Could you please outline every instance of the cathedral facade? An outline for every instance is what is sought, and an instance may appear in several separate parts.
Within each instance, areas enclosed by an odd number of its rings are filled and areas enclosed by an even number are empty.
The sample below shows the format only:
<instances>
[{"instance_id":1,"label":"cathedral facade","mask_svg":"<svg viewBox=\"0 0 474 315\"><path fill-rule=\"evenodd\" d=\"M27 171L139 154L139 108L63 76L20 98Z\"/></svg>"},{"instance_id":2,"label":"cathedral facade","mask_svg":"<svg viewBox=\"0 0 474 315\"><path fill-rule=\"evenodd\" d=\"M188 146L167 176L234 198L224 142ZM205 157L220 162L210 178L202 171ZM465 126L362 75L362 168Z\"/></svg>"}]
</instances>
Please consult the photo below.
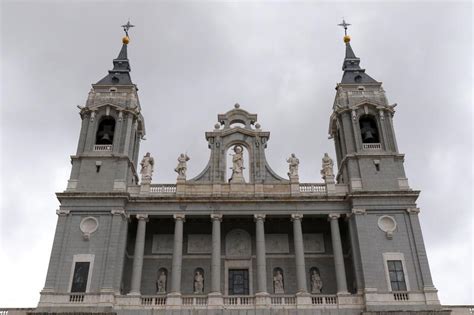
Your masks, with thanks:
<instances>
[{"instance_id":1,"label":"cathedral facade","mask_svg":"<svg viewBox=\"0 0 474 315\"><path fill-rule=\"evenodd\" d=\"M327 153L322 159L320 184L299 182L298 159L294 154L288 157L288 174L280 175L273 171L265 156L271 133L261 129L256 115L236 105L217 117L215 128L204 134L211 154L207 166L194 178L187 178L187 154L180 154L176 169L176 183L156 184L152 182L154 161L150 153L139 159L140 141L146 133L136 86L131 79L127 53L128 37L124 38L122 48L109 73L92 87L85 105L80 108L81 126L77 151L72 157L72 172L66 190L56 194L60 202L57 226L45 284L36 313L177 314L356 314L392 311L396 314L405 312L447 314L441 307L432 281L419 222L418 192L410 187L403 167L404 155L398 151L393 122L395 105L389 103L381 84L366 73L351 47L350 38L346 36L342 80L337 86L332 115L329 119L329 133L335 144L335 161Z\"/></svg>"}]
</instances>

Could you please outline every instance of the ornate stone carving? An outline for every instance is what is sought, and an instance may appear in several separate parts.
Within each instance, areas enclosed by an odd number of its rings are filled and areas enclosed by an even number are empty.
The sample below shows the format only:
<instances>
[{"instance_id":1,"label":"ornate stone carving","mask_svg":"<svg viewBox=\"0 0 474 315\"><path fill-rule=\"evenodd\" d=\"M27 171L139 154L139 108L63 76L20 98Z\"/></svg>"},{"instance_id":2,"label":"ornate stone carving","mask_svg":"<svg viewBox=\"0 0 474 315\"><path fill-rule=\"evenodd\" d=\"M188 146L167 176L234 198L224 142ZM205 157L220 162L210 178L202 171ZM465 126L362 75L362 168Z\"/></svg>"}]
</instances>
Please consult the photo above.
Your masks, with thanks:
<instances>
[{"instance_id":1,"label":"ornate stone carving","mask_svg":"<svg viewBox=\"0 0 474 315\"><path fill-rule=\"evenodd\" d=\"M416 214L420 213L420 208L407 208L407 212L410 214Z\"/></svg>"},{"instance_id":2,"label":"ornate stone carving","mask_svg":"<svg viewBox=\"0 0 474 315\"><path fill-rule=\"evenodd\" d=\"M83 219L82 220L80 224L80 230L82 231L84 240L88 240L90 239L90 235L96 231L99 225L98 220L94 217L87 217Z\"/></svg>"},{"instance_id":3,"label":"ornate stone carving","mask_svg":"<svg viewBox=\"0 0 474 315\"><path fill-rule=\"evenodd\" d=\"M362 214L366 214L366 210L361 208L353 208L352 211L352 213L357 215L357 214L361 215Z\"/></svg>"},{"instance_id":4,"label":"ornate stone carving","mask_svg":"<svg viewBox=\"0 0 474 315\"><path fill-rule=\"evenodd\" d=\"M145 156L143 158L140 164L141 166L141 172L140 170L142 184L143 183L151 183L153 171L154 169L154 160L151 156L149 152L147 152Z\"/></svg>"},{"instance_id":5,"label":"ornate stone carving","mask_svg":"<svg viewBox=\"0 0 474 315\"><path fill-rule=\"evenodd\" d=\"M298 220L302 220L303 216L303 214L291 214L291 221Z\"/></svg>"},{"instance_id":6,"label":"ornate stone carving","mask_svg":"<svg viewBox=\"0 0 474 315\"><path fill-rule=\"evenodd\" d=\"M265 220L266 215L264 214L254 214L254 221L261 220Z\"/></svg>"},{"instance_id":7,"label":"ornate stone carving","mask_svg":"<svg viewBox=\"0 0 474 315\"><path fill-rule=\"evenodd\" d=\"M212 214L210 216L212 221L213 220L217 220L222 221L223 215L221 214Z\"/></svg>"},{"instance_id":8,"label":"ornate stone carving","mask_svg":"<svg viewBox=\"0 0 474 315\"><path fill-rule=\"evenodd\" d=\"M57 209L56 212L57 215L60 216L65 216L70 214L70 210L61 209Z\"/></svg>"},{"instance_id":9,"label":"ornate stone carving","mask_svg":"<svg viewBox=\"0 0 474 315\"><path fill-rule=\"evenodd\" d=\"M174 220L180 220L184 221L185 219L185 214L181 213L177 213L173 215Z\"/></svg>"},{"instance_id":10,"label":"ornate stone carving","mask_svg":"<svg viewBox=\"0 0 474 315\"><path fill-rule=\"evenodd\" d=\"M323 179L326 179L327 177L334 176L333 169L333 160L329 157L328 153L325 153L323 158L322 159L322 167L321 174Z\"/></svg>"},{"instance_id":11,"label":"ornate stone carving","mask_svg":"<svg viewBox=\"0 0 474 315\"><path fill-rule=\"evenodd\" d=\"M158 294L165 294L166 292L167 277L167 273L166 269L162 268L158 271L158 275L156 283L157 291Z\"/></svg>"},{"instance_id":12,"label":"ornate stone carving","mask_svg":"<svg viewBox=\"0 0 474 315\"><path fill-rule=\"evenodd\" d=\"M245 181L243 175L244 164L243 157L243 147L240 145L235 145L233 149L234 153L236 154L232 154L232 160L233 166L231 167L232 171L232 174L230 179L229 180L230 183L244 183Z\"/></svg>"},{"instance_id":13,"label":"ornate stone carving","mask_svg":"<svg viewBox=\"0 0 474 315\"><path fill-rule=\"evenodd\" d=\"M266 234L265 237L266 253L289 253L289 246L288 235L286 234Z\"/></svg>"},{"instance_id":14,"label":"ornate stone carving","mask_svg":"<svg viewBox=\"0 0 474 315\"><path fill-rule=\"evenodd\" d=\"M225 245L226 256L233 257L251 257L251 247L252 249L251 239L249 233L244 230L240 229L235 229L226 234Z\"/></svg>"},{"instance_id":15,"label":"ornate stone carving","mask_svg":"<svg viewBox=\"0 0 474 315\"><path fill-rule=\"evenodd\" d=\"M211 253L212 251L212 235L208 234L189 234L188 237L187 247L187 251L188 253L197 254L202 254Z\"/></svg>"},{"instance_id":16,"label":"ornate stone carving","mask_svg":"<svg viewBox=\"0 0 474 315\"><path fill-rule=\"evenodd\" d=\"M284 283L283 274L280 268L276 268L274 272L273 279L274 294L284 294Z\"/></svg>"},{"instance_id":17,"label":"ornate stone carving","mask_svg":"<svg viewBox=\"0 0 474 315\"><path fill-rule=\"evenodd\" d=\"M295 155L293 152L290 157L287 160L288 165L289 163L289 170L288 175L290 178L298 178L298 172L299 160Z\"/></svg>"},{"instance_id":18,"label":"ornate stone carving","mask_svg":"<svg viewBox=\"0 0 474 315\"><path fill-rule=\"evenodd\" d=\"M325 253L324 237L322 233L304 233L303 236L303 240L304 252L307 253Z\"/></svg>"},{"instance_id":19,"label":"ornate stone carving","mask_svg":"<svg viewBox=\"0 0 474 315\"><path fill-rule=\"evenodd\" d=\"M148 221L148 215L146 214L136 214L137 221L138 220L144 220Z\"/></svg>"},{"instance_id":20,"label":"ornate stone carving","mask_svg":"<svg viewBox=\"0 0 474 315\"><path fill-rule=\"evenodd\" d=\"M396 220L392 216L384 215L378 218L378 226L382 231L386 233L386 237L389 239L393 239L393 233L396 229L397 225Z\"/></svg>"},{"instance_id":21,"label":"ornate stone carving","mask_svg":"<svg viewBox=\"0 0 474 315\"><path fill-rule=\"evenodd\" d=\"M311 285L311 293L315 294L316 293L321 293L323 285L323 283L320 276L319 271L317 268L312 268L311 271L311 277L310 281Z\"/></svg>"},{"instance_id":22,"label":"ornate stone carving","mask_svg":"<svg viewBox=\"0 0 474 315\"><path fill-rule=\"evenodd\" d=\"M175 167L175 172L178 173L178 179L186 179L187 161L191 160L190 159L186 154L182 153L178 158L178 164L176 168Z\"/></svg>"},{"instance_id":23,"label":"ornate stone carving","mask_svg":"<svg viewBox=\"0 0 474 315\"><path fill-rule=\"evenodd\" d=\"M155 234L154 236L153 234L152 249L152 253L155 254L172 254L173 252L174 235L172 234Z\"/></svg>"},{"instance_id":24,"label":"ornate stone carving","mask_svg":"<svg viewBox=\"0 0 474 315\"><path fill-rule=\"evenodd\" d=\"M195 271L194 280L194 293L197 294L202 294L204 290L204 277L201 269L199 269Z\"/></svg>"}]
</instances>

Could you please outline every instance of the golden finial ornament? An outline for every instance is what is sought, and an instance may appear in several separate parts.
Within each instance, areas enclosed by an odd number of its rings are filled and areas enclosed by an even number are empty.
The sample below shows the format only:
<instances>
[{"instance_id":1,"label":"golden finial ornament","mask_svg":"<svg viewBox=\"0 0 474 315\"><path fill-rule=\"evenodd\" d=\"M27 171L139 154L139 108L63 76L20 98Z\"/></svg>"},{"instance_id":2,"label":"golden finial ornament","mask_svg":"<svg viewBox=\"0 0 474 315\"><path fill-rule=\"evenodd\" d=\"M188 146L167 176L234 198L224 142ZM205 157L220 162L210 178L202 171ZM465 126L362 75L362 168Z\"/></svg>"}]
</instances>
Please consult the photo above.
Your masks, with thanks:
<instances>
[{"instance_id":1,"label":"golden finial ornament","mask_svg":"<svg viewBox=\"0 0 474 315\"><path fill-rule=\"evenodd\" d=\"M345 36L343 38L345 44L349 43L351 39L349 35L347 35L347 30L348 26L352 25L348 23L344 20L346 19L343 19L342 23L341 23L337 25L343 27L345 32Z\"/></svg>"},{"instance_id":2,"label":"golden finial ornament","mask_svg":"<svg viewBox=\"0 0 474 315\"><path fill-rule=\"evenodd\" d=\"M129 20L127 23L128 24L122 25L122 26L126 36L125 35L122 39L122 43L126 45L130 42L130 38L129 37L128 32L130 28L134 27L135 26L131 24Z\"/></svg>"}]
</instances>

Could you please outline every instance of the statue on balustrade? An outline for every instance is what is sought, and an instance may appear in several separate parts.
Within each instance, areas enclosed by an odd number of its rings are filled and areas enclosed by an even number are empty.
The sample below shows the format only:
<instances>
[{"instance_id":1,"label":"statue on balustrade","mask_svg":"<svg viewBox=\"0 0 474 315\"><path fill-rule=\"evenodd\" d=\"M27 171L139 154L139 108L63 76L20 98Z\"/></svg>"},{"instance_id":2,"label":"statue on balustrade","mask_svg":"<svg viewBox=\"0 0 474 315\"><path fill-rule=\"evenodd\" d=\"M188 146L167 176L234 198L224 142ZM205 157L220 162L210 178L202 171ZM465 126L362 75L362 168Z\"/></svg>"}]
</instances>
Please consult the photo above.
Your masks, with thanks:
<instances>
[{"instance_id":1,"label":"statue on balustrade","mask_svg":"<svg viewBox=\"0 0 474 315\"><path fill-rule=\"evenodd\" d=\"M333 169L333 164L334 166L333 160L329 157L328 153L325 153L323 158L322 159L322 167L321 174L324 180L327 176L328 177L334 176Z\"/></svg>"},{"instance_id":2,"label":"statue on balustrade","mask_svg":"<svg viewBox=\"0 0 474 315\"><path fill-rule=\"evenodd\" d=\"M187 161L191 160L190 159L187 155L187 154L182 153L178 158L178 164L176 168L175 167L175 172L178 173L178 179L186 179Z\"/></svg>"},{"instance_id":3,"label":"statue on balustrade","mask_svg":"<svg viewBox=\"0 0 474 315\"><path fill-rule=\"evenodd\" d=\"M274 291L275 294L284 294L284 288L283 275L281 270L280 269L276 269L273 277Z\"/></svg>"},{"instance_id":4,"label":"statue on balustrade","mask_svg":"<svg viewBox=\"0 0 474 315\"><path fill-rule=\"evenodd\" d=\"M230 183L244 183L245 181L243 175L244 164L243 157L243 147L240 145L235 145L233 149L234 153L236 154L230 154L232 155L232 159L233 165L230 169L232 169L232 174L230 179L229 180Z\"/></svg>"},{"instance_id":5,"label":"statue on balustrade","mask_svg":"<svg viewBox=\"0 0 474 315\"><path fill-rule=\"evenodd\" d=\"M321 293L322 291L323 283L320 276L319 271L317 268L313 268L311 272L311 293Z\"/></svg>"},{"instance_id":6,"label":"statue on balustrade","mask_svg":"<svg viewBox=\"0 0 474 315\"><path fill-rule=\"evenodd\" d=\"M150 183L152 179L152 176L154 168L154 160L151 156L149 152L147 152L145 156L143 158L140 164L141 166L141 172L140 170L142 184L143 183Z\"/></svg>"},{"instance_id":7,"label":"statue on balustrade","mask_svg":"<svg viewBox=\"0 0 474 315\"><path fill-rule=\"evenodd\" d=\"M157 281L156 280L157 293L161 294L162 293L166 293L166 286L167 276L165 270L163 270L163 269L159 271L159 273Z\"/></svg>"},{"instance_id":8,"label":"statue on balustrade","mask_svg":"<svg viewBox=\"0 0 474 315\"><path fill-rule=\"evenodd\" d=\"M194 293L197 294L202 294L204 289L204 279L201 271L199 270L198 269L195 273L194 280Z\"/></svg>"},{"instance_id":9,"label":"statue on balustrade","mask_svg":"<svg viewBox=\"0 0 474 315\"><path fill-rule=\"evenodd\" d=\"M290 157L287 159L287 163L289 163L289 170L288 175L290 178L294 178L298 177L298 172L299 160L295 155L293 152Z\"/></svg>"}]
</instances>

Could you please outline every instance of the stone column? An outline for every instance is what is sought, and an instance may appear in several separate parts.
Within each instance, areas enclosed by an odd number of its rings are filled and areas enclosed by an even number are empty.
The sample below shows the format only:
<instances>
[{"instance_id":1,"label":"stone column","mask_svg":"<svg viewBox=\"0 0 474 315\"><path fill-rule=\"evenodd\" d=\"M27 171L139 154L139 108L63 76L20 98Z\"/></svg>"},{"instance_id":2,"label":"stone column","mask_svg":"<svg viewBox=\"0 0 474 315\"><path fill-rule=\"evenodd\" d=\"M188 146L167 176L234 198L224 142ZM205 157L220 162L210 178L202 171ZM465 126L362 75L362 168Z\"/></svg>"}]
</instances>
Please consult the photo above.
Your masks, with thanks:
<instances>
[{"instance_id":1,"label":"stone column","mask_svg":"<svg viewBox=\"0 0 474 315\"><path fill-rule=\"evenodd\" d=\"M295 257L297 285L297 291L299 294L303 293L307 293L306 270L305 263L304 250L303 237L301 223L303 216L302 214L292 214L291 219L293 222L294 246L295 248Z\"/></svg>"},{"instance_id":2,"label":"stone column","mask_svg":"<svg viewBox=\"0 0 474 315\"><path fill-rule=\"evenodd\" d=\"M169 298L168 304L180 304L181 300L180 298L181 294L181 284L182 262L183 234L183 224L185 220L185 214L175 214L173 216L175 220L174 241L173 254L172 259L171 282L171 294L170 292L171 299ZM176 299L172 298L175 297Z\"/></svg>"},{"instance_id":3,"label":"stone column","mask_svg":"<svg viewBox=\"0 0 474 315\"><path fill-rule=\"evenodd\" d=\"M221 233L221 229L220 225L222 218L222 214L211 214L212 226L212 246L211 269L211 277L212 281L211 286L211 293L217 293L221 294Z\"/></svg>"},{"instance_id":4,"label":"stone column","mask_svg":"<svg viewBox=\"0 0 474 315\"><path fill-rule=\"evenodd\" d=\"M211 291L208 295L208 306L223 306L223 299L221 289L221 228L222 214L212 214L210 215L212 222L212 244L211 267Z\"/></svg>"},{"instance_id":5,"label":"stone column","mask_svg":"<svg viewBox=\"0 0 474 315\"><path fill-rule=\"evenodd\" d=\"M133 264L130 295L140 295L141 282L142 274L143 260L145 241L146 223L148 220L148 215L144 214L137 214L136 217L138 220L138 224L135 244Z\"/></svg>"},{"instance_id":6,"label":"stone column","mask_svg":"<svg viewBox=\"0 0 474 315\"><path fill-rule=\"evenodd\" d=\"M266 256L265 243L264 226L265 214L255 214L254 216L256 224L256 257L257 279L257 293L267 293L266 276Z\"/></svg>"},{"instance_id":7,"label":"stone column","mask_svg":"<svg viewBox=\"0 0 474 315\"><path fill-rule=\"evenodd\" d=\"M340 216L339 214L329 214L329 218L331 230L332 243L336 274L337 290L337 294L348 294L344 260L340 235L339 226L338 220Z\"/></svg>"}]
</instances>

